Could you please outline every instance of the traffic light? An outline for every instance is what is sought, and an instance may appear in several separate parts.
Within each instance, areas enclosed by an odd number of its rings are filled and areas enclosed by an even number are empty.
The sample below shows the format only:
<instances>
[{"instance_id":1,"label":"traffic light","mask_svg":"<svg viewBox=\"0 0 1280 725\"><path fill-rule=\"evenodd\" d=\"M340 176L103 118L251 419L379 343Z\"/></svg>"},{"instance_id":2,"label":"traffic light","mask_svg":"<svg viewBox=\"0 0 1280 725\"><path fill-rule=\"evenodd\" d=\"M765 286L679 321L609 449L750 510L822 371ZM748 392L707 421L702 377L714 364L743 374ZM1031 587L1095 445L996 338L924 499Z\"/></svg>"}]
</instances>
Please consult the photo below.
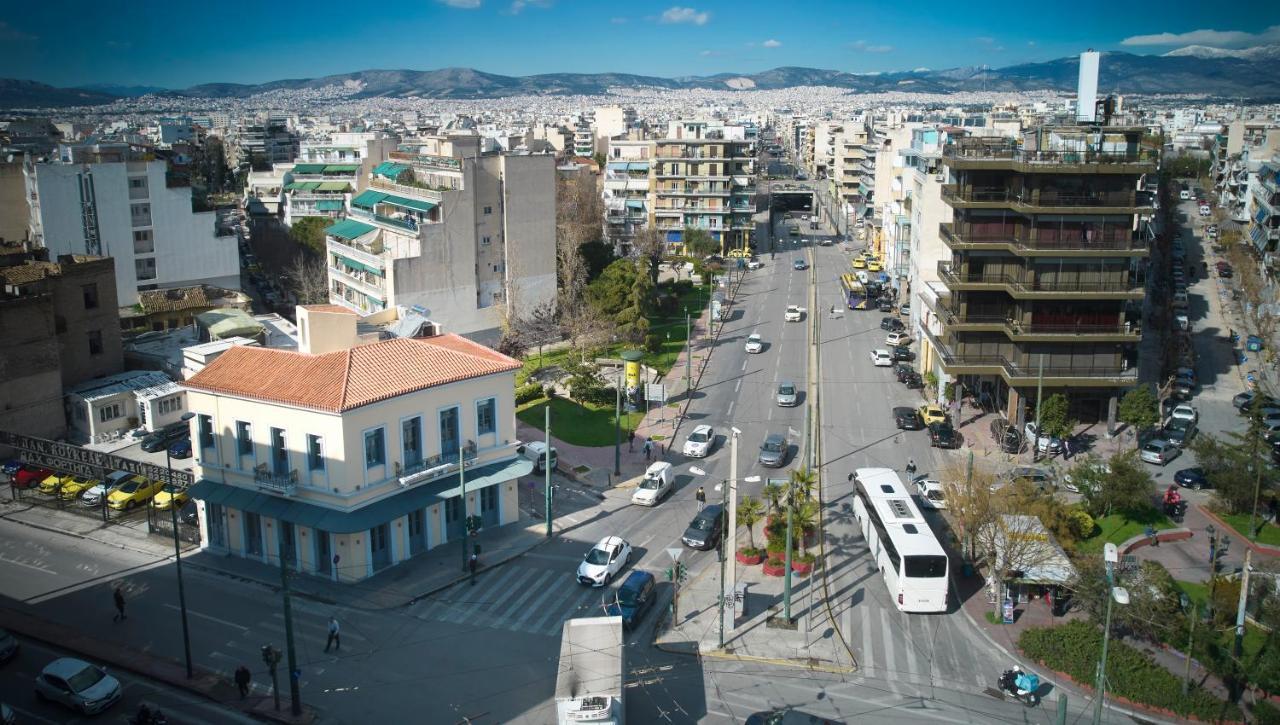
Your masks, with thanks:
<instances>
[{"instance_id":1,"label":"traffic light","mask_svg":"<svg viewBox=\"0 0 1280 725\"><path fill-rule=\"evenodd\" d=\"M682 583L686 580L688 575L687 568L683 563L676 563L676 575L679 582Z\"/></svg>"},{"instance_id":2,"label":"traffic light","mask_svg":"<svg viewBox=\"0 0 1280 725\"><path fill-rule=\"evenodd\" d=\"M674 579L673 568L669 567L664 571L666 577L668 581L672 581Z\"/></svg>"}]
</instances>

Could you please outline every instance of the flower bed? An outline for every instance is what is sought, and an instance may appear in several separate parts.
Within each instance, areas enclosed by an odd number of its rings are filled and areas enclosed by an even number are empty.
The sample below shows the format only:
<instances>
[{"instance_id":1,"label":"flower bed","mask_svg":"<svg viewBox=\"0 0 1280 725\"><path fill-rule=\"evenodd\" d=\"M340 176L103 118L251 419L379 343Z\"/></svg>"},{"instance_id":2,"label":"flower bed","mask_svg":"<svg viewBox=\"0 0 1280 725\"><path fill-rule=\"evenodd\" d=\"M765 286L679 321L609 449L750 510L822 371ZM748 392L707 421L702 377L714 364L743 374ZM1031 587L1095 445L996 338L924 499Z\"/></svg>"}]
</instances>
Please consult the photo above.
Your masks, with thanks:
<instances>
[{"instance_id":1,"label":"flower bed","mask_svg":"<svg viewBox=\"0 0 1280 725\"><path fill-rule=\"evenodd\" d=\"M768 576L780 577L785 574L785 561L781 559L767 559L763 566L763 573Z\"/></svg>"},{"instance_id":2,"label":"flower bed","mask_svg":"<svg viewBox=\"0 0 1280 725\"><path fill-rule=\"evenodd\" d=\"M814 563L811 555L804 558L797 557L792 560L792 571L797 574L806 576L810 574L814 567ZM810 559L807 561L804 559L806 558Z\"/></svg>"},{"instance_id":3,"label":"flower bed","mask_svg":"<svg viewBox=\"0 0 1280 725\"><path fill-rule=\"evenodd\" d=\"M746 547L737 550L735 557L738 562L745 565L752 566L761 563L764 559L764 552L758 549L753 549Z\"/></svg>"}]
</instances>

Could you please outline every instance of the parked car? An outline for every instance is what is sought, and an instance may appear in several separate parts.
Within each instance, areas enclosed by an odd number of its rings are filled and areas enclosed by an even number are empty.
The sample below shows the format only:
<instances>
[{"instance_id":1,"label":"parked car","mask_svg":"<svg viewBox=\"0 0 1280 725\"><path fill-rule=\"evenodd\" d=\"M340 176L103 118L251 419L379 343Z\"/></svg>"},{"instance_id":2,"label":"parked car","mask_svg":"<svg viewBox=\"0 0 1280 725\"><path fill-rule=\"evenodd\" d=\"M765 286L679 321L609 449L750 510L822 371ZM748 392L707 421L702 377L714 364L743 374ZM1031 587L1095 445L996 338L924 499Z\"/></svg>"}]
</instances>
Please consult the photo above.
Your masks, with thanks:
<instances>
[{"instance_id":1,"label":"parked car","mask_svg":"<svg viewBox=\"0 0 1280 725\"><path fill-rule=\"evenodd\" d=\"M118 511L131 510L137 506L145 504L162 488L161 483L141 476L133 476L108 493L107 500L107 507Z\"/></svg>"},{"instance_id":2,"label":"parked car","mask_svg":"<svg viewBox=\"0 0 1280 725\"><path fill-rule=\"evenodd\" d=\"M748 261L746 265L748 270L757 270L763 267L763 263L760 259L753 258Z\"/></svg>"},{"instance_id":3,"label":"parked car","mask_svg":"<svg viewBox=\"0 0 1280 725\"><path fill-rule=\"evenodd\" d=\"M64 485L73 482L77 477L72 474L60 474L55 472L47 476L39 482L38 489L41 494L48 495L56 495L60 493Z\"/></svg>"},{"instance_id":4,"label":"parked car","mask_svg":"<svg viewBox=\"0 0 1280 725\"><path fill-rule=\"evenodd\" d=\"M1196 467L1189 467L1177 471L1174 475L1174 481L1180 486L1196 490L1200 490L1209 487L1209 483L1202 468Z\"/></svg>"},{"instance_id":5,"label":"parked car","mask_svg":"<svg viewBox=\"0 0 1280 725\"><path fill-rule=\"evenodd\" d=\"M172 444L185 437L189 437L189 426L183 422L169 425L144 437L141 446L142 450L148 452L155 452L164 451Z\"/></svg>"},{"instance_id":6,"label":"parked car","mask_svg":"<svg viewBox=\"0 0 1280 725\"><path fill-rule=\"evenodd\" d=\"M629 543L620 537L614 536L606 536L584 555L583 562L578 566L577 579L579 583L596 587L605 586L629 563L632 555L632 549Z\"/></svg>"},{"instance_id":7,"label":"parked car","mask_svg":"<svg viewBox=\"0 0 1280 725\"><path fill-rule=\"evenodd\" d=\"M199 525L199 511L195 500L189 500L182 505L179 511L179 519L185 524L194 527Z\"/></svg>"},{"instance_id":8,"label":"parked car","mask_svg":"<svg viewBox=\"0 0 1280 725\"><path fill-rule=\"evenodd\" d=\"M548 466L553 470L558 466L558 451L555 447L551 447L549 457L547 451L547 445L545 441L531 441L517 448L517 454L522 456L534 462L534 473L541 474L547 470Z\"/></svg>"},{"instance_id":9,"label":"parked car","mask_svg":"<svg viewBox=\"0 0 1280 725\"><path fill-rule=\"evenodd\" d=\"M186 488L173 484L167 484L153 496L151 504L156 510L168 510L171 506L175 505L181 508L189 499L189 494Z\"/></svg>"},{"instance_id":10,"label":"parked car","mask_svg":"<svg viewBox=\"0 0 1280 725\"><path fill-rule=\"evenodd\" d=\"M919 476L914 482L917 494L923 507L938 510L947 508L943 488L939 481Z\"/></svg>"},{"instance_id":11,"label":"parked car","mask_svg":"<svg viewBox=\"0 0 1280 725\"><path fill-rule=\"evenodd\" d=\"M35 695L38 700L56 702L85 715L92 715L104 711L121 698L121 686L118 680L101 668L76 658L65 657L57 659L45 666L35 680Z\"/></svg>"},{"instance_id":12,"label":"parked car","mask_svg":"<svg viewBox=\"0 0 1280 725\"><path fill-rule=\"evenodd\" d=\"M789 322L800 322L803 318L804 309L796 305L788 305L784 314L784 321Z\"/></svg>"},{"instance_id":13,"label":"parked car","mask_svg":"<svg viewBox=\"0 0 1280 725\"><path fill-rule=\"evenodd\" d=\"M646 471L641 481L634 491L630 501L634 504L648 506L657 506L663 499L674 491L674 473L671 463L660 461L651 464Z\"/></svg>"},{"instance_id":14,"label":"parked car","mask_svg":"<svg viewBox=\"0 0 1280 725\"><path fill-rule=\"evenodd\" d=\"M900 332L890 332L886 337L885 344L892 347L909 344L910 338L907 333L899 331Z\"/></svg>"},{"instance_id":15,"label":"parked car","mask_svg":"<svg viewBox=\"0 0 1280 725\"><path fill-rule=\"evenodd\" d=\"M930 424L928 427L932 446L943 449L955 449L960 447L961 441L959 434L948 422Z\"/></svg>"},{"instance_id":16,"label":"parked car","mask_svg":"<svg viewBox=\"0 0 1280 725\"><path fill-rule=\"evenodd\" d=\"M874 366L891 367L894 363L893 356L887 349L880 348L871 351L870 356Z\"/></svg>"},{"instance_id":17,"label":"parked car","mask_svg":"<svg viewBox=\"0 0 1280 725\"><path fill-rule=\"evenodd\" d=\"M934 404L927 404L922 406L918 409L921 418L925 425L929 425L935 423L947 423L949 419L947 414L941 406Z\"/></svg>"},{"instance_id":18,"label":"parked car","mask_svg":"<svg viewBox=\"0 0 1280 725\"><path fill-rule=\"evenodd\" d=\"M64 501L73 501L77 499L87 490L100 484L99 480L86 477L72 477L68 480L64 479L59 494L59 498Z\"/></svg>"},{"instance_id":19,"label":"parked car","mask_svg":"<svg viewBox=\"0 0 1280 725\"><path fill-rule=\"evenodd\" d=\"M1036 441L1038 451L1042 453L1048 453L1052 455L1059 453L1062 448L1062 440L1056 436L1044 435L1037 436L1036 431L1036 425L1034 421L1026 422L1023 433L1027 441Z\"/></svg>"},{"instance_id":20,"label":"parked car","mask_svg":"<svg viewBox=\"0 0 1280 725\"><path fill-rule=\"evenodd\" d=\"M924 428L924 424L916 410L909 407L896 407L892 410L896 427L903 430L920 430Z\"/></svg>"},{"instance_id":21,"label":"parked car","mask_svg":"<svg viewBox=\"0 0 1280 725\"><path fill-rule=\"evenodd\" d=\"M1028 485L1041 494L1051 494L1056 488L1053 473L1047 469L1030 466L1017 466L1006 473L1004 482L1011 485L1021 483Z\"/></svg>"},{"instance_id":22,"label":"parked car","mask_svg":"<svg viewBox=\"0 0 1280 725\"><path fill-rule=\"evenodd\" d=\"M1180 404L1173 407L1168 416L1169 420L1187 420L1193 422L1198 421L1198 412L1193 406L1186 404Z\"/></svg>"},{"instance_id":23,"label":"parked car","mask_svg":"<svg viewBox=\"0 0 1280 725\"><path fill-rule=\"evenodd\" d=\"M763 351L763 341L761 335L758 333L751 333L748 337L745 346L745 351L750 354L755 354Z\"/></svg>"},{"instance_id":24,"label":"parked car","mask_svg":"<svg viewBox=\"0 0 1280 725\"><path fill-rule=\"evenodd\" d=\"M194 454L189 436L176 442L169 446L168 455L174 459L184 459L189 458Z\"/></svg>"},{"instance_id":25,"label":"parked car","mask_svg":"<svg viewBox=\"0 0 1280 725\"><path fill-rule=\"evenodd\" d=\"M993 439L999 446L1001 451L1008 453L1019 453L1023 448L1022 436L1015 427L1005 419L997 417L990 423L990 430Z\"/></svg>"},{"instance_id":26,"label":"parked car","mask_svg":"<svg viewBox=\"0 0 1280 725\"><path fill-rule=\"evenodd\" d=\"M903 345L891 348L891 353L895 361L914 361L915 355L908 346Z\"/></svg>"},{"instance_id":27,"label":"parked car","mask_svg":"<svg viewBox=\"0 0 1280 725\"><path fill-rule=\"evenodd\" d=\"M783 382L778 385L776 396L776 404L783 407L792 407L798 404L798 390L794 382Z\"/></svg>"},{"instance_id":28,"label":"parked car","mask_svg":"<svg viewBox=\"0 0 1280 725\"><path fill-rule=\"evenodd\" d=\"M606 615L611 616L621 616L624 629L632 629L640 621L656 599L656 588L655 577L649 571L635 570L630 573L616 591L612 602L606 608Z\"/></svg>"},{"instance_id":29,"label":"parked car","mask_svg":"<svg viewBox=\"0 0 1280 725\"><path fill-rule=\"evenodd\" d=\"M38 466L23 464L10 476L10 483L13 487L25 489L36 488L39 484L54 472L49 469Z\"/></svg>"},{"instance_id":30,"label":"parked car","mask_svg":"<svg viewBox=\"0 0 1280 725\"><path fill-rule=\"evenodd\" d=\"M905 325L899 318L893 317L885 317L881 319L880 327L881 329L889 332L901 331L905 329Z\"/></svg>"},{"instance_id":31,"label":"parked car","mask_svg":"<svg viewBox=\"0 0 1280 725\"><path fill-rule=\"evenodd\" d=\"M720 540L723 532L724 520L724 514L723 507L718 504L709 504L697 513L688 526L682 536L682 541L685 545L698 550L707 550L715 547Z\"/></svg>"},{"instance_id":32,"label":"parked car","mask_svg":"<svg viewBox=\"0 0 1280 725\"><path fill-rule=\"evenodd\" d=\"M1275 400L1269 396L1265 395L1261 395L1253 391L1247 391L1238 394L1233 397L1233 405L1242 413L1246 413L1251 412L1254 405L1260 404L1266 406L1273 404Z\"/></svg>"},{"instance_id":33,"label":"parked car","mask_svg":"<svg viewBox=\"0 0 1280 725\"><path fill-rule=\"evenodd\" d=\"M1190 441L1194 436L1197 431L1195 422L1184 420L1171 420L1161 431L1159 435L1180 448L1186 448Z\"/></svg>"},{"instance_id":34,"label":"parked car","mask_svg":"<svg viewBox=\"0 0 1280 725\"><path fill-rule=\"evenodd\" d=\"M710 453L715 441L715 434L711 425L702 424L695 427L686 439L682 451L683 455L687 457L698 458L706 457Z\"/></svg>"},{"instance_id":35,"label":"parked car","mask_svg":"<svg viewBox=\"0 0 1280 725\"><path fill-rule=\"evenodd\" d=\"M761 444L758 461L762 466L779 468L785 464L788 451L788 443L783 435L775 433L769 433Z\"/></svg>"},{"instance_id":36,"label":"parked car","mask_svg":"<svg viewBox=\"0 0 1280 725\"><path fill-rule=\"evenodd\" d=\"M1163 466L1175 458L1181 453L1181 449L1173 443L1167 440L1157 438L1146 443L1140 450L1140 458L1145 462L1157 465Z\"/></svg>"}]
</instances>

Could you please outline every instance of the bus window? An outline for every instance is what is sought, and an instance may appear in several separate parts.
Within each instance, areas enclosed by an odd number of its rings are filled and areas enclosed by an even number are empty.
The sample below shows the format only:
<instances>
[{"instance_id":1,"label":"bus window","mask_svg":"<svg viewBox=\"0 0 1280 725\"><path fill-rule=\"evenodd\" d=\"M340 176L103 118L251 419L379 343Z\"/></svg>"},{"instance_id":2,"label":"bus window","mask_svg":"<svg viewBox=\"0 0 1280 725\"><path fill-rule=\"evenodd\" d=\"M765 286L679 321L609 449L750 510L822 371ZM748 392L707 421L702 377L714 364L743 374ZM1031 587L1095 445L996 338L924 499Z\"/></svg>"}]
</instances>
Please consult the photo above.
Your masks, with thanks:
<instances>
[{"instance_id":1,"label":"bus window","mask_svg":"<svg viewBox=\"0 0 1280 725\"><path fill-rule=\"evenodd\" d=\"M945 556L922 555L904 556L904 578L934 578L946 576L947 566L947 560Z\"/></svg>"}]
</instances>

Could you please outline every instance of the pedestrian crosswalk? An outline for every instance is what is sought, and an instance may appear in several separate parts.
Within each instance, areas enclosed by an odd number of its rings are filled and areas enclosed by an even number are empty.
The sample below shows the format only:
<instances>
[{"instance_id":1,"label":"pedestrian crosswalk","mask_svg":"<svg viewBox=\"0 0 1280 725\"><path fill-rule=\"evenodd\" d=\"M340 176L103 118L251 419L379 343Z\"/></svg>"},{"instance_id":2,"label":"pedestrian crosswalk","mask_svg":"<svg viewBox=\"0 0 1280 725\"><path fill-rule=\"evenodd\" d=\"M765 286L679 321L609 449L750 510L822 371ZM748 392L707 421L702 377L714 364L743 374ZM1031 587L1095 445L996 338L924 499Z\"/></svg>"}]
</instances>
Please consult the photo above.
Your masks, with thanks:
<instances>
[{"instance_id":1,"label":"pedestrian crosswalk","mask_svg":"<svg viewBox=\"0 0 1280 725\"><path fill-rule=\"evenodd\" d=\"M610 588L586 588L577 583L572 572L519 566L505 566L480 576L476 584L459 584L431 598L420 601L411 607L409 613L415 617L472 627L482 627L550 636L560 636L562 624L568 618L599 615Z\"/></svg>"}]
</instances>

